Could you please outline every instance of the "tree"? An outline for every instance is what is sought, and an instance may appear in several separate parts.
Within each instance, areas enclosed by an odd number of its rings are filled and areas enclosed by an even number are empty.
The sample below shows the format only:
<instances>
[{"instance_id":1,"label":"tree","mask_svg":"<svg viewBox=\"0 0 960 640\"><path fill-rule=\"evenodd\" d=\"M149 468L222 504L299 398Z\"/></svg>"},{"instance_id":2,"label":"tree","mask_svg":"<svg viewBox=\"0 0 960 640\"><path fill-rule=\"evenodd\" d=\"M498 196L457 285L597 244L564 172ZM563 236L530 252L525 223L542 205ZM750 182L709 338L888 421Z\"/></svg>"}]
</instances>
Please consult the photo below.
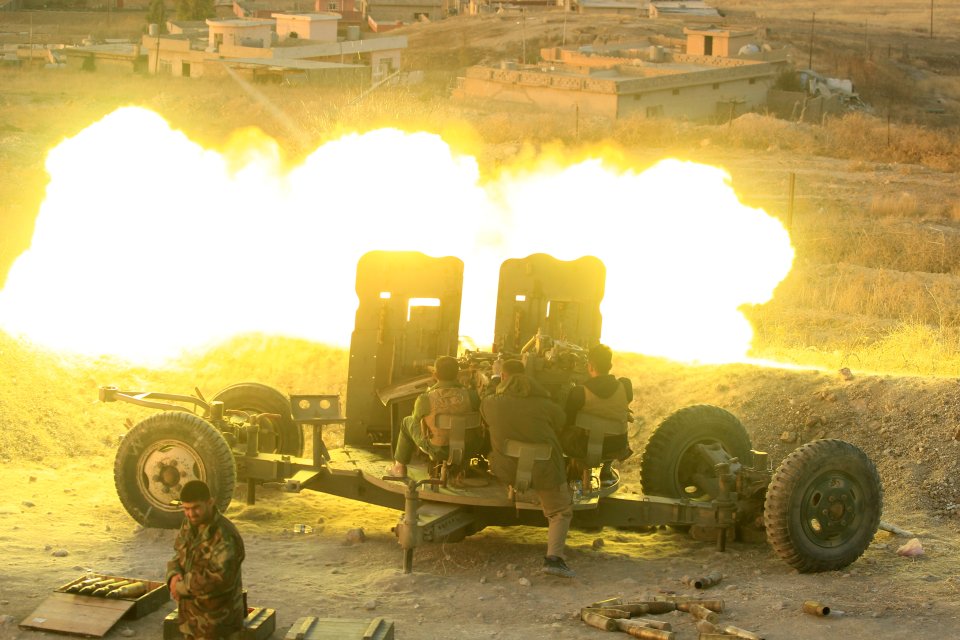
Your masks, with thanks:
<instances>
[{"instance_id":1,"label":"tree","mask_svg":"<svg viewBox=\"0 0 960 640\"><path fill-rule=\"evenodd\" d=\"M167 19L166 14L166 9L164 0L151 0L146 17L147 24L158 24L161 33L166 33L166 23Z\"/></svg>"},{"instance_id":2,"label":"tree","mask_svg":"<svg viewBox=\"0 0 960 640\"><path fill-rule=\"evenodd\" d=\"M215 17L214 0L177 0L177 18L183 20L202 20Z\"/></svg>"}]
</instances>

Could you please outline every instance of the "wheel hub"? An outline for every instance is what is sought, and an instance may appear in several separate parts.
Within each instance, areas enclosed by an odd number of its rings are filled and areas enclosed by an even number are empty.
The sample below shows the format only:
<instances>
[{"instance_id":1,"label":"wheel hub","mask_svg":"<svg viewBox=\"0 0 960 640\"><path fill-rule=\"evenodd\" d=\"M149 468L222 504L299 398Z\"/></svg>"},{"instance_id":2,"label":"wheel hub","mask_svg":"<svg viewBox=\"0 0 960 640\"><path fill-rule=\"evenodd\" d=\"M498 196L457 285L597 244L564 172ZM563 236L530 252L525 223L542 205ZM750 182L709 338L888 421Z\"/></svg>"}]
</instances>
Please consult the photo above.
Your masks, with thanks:
<instances>
[{"instance_id":1,"label":"wheel hub","mask_svg":"<svg viewBox=\"0 0 960 640\"><path fill-rule=\"evenodd\" d=\"M163 441L156 443L141 456L139 466L141 470L139 482L143 494L156 507L166 510L175 510L179 507L170 503L178 498L185 483L194 480L203 480L205 475L201 458L193 448L180 441Z\"/></svg>"},{"instance_id":2,"label":"wheel hub","mask_svg":"<svg viewBox=\"0 0 960 640\"><path fill-rule=\"evenodd\" d=\"M861 511L858 497L859 491L855 482L844 474L837 472L830 472L817 477L809 486L804 496L802 507L804 515L804 525L815 541L824 546L832 546L842 543L851 533L856 531L858 518L857 514Z\"/></svg>"}]
</instances>

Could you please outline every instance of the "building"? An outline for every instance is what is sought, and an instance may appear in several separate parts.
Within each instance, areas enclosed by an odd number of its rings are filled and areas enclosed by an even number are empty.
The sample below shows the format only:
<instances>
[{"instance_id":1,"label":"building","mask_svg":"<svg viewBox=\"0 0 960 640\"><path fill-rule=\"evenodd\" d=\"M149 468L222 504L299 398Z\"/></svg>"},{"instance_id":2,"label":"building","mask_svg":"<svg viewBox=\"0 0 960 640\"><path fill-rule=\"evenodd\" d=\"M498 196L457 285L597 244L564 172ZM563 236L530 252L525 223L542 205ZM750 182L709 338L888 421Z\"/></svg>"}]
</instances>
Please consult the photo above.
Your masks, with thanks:
<instances>
[{"instance_id":1,"label":"building","mask_svg":"<svg viewBox=\"0 0 960 640\"><path fill-rule=\"evenodd\" d=\"M648 7L648 16L653 19L666 18L679 18L684 20L711 19L717 19L722 18L718 11L701 0L652 0Z\"/></svg>"},{"instance_id":2,"label":"building","mask_svg":"<svg viewBox=\"0 0 960 640\"><path fill-rule=\"evenodd\" d=\"M322 12L324 13L292 14L274 13L272 17L276 22L276 32L279 40L294 39L305 39L317 42L337 42L338 23L341 17L338 13Z\"/></svg>"},{"instance_id":3,"label":"building","mask_svg":"<svg viewBox=\"0 0 960 640\"><path fill-rule=\"evenodd\" d=\"M207 38L195 38L184 35L144 35L141 44L148 57L146 68L149 73L188 77L222 75L237 71L254 78L293 79L322 82L346 81L354 84L360 74L374 83L400 69L402 51L408 44L405 36L381 37L343 40L336 37L337 14L278 14L276 19L238 19L208 20L209 32ZM321 41L303 37L294 29L305 29L307 35L317 36Z\"/></svg>"},{"instance_id":4,"label":"building","mask_svg":"<svg viewBox=\"0 0 960 640\"><path fill-rule=\"evenodd\" d=\"M615 119L630 116L646 118L669 117L695 120L726 119L764 105L767 95L785 61L760 61L674 53L657 46L633 46L618 45L598 51L592 48L550 48L541 50L542 62L538 65L503 64L499 67L475 66L467 69L465 77L459 79L455 97L498 100L535 106L548 111L572 111Z\"/></svg>"},{"instance_id":5,"label":"building","mask_svg":"<svg viewBox=\"0 0 960 640\"><path fill-rule=\"evenodd\" d=\"M361 12L373 18L375 22L380 23L400 22L407 23L413 23L426 19L430 21L441 20L449 14L450 8L457 6L449 0L361 0Z\"/></svg>"},{"instance_id":6,"label":"building","mask_svg":"<svg viewBox=\"0 0 960 640\"><path fill-rule=\"evenodd\" d=\"M719 28L711 25L703 28L697 28L685 27L683 31L687 39L686 53L692 55L700 55L730 57L738 55L742 48L756 42L758 39L756 30L745 30L737 31Z\"/></svg>"}]
</instances>

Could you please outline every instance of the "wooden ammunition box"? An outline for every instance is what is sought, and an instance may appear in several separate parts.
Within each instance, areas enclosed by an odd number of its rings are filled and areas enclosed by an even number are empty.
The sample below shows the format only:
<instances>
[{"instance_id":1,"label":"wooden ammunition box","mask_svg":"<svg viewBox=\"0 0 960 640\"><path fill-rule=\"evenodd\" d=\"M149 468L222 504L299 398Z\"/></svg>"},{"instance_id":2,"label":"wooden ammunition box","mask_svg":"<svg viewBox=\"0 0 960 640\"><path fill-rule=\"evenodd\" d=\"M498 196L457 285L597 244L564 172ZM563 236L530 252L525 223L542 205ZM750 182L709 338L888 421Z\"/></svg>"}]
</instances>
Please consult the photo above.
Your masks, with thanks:
<instances>
[{"instance_id":1,"label":"wooden ammunition box","mask_svg":"<svg viewBox=\"0 0 960 640\"><path fill-rule=\"evenodd\" d=\"M248 607L246 617L244 621L244 630L241 636L241 640L265 640L273 634L276 626L276 610L267 608ZM176 609L164 618L163 631L163 640L178 640L183 637L179 629L178 618L178 610Z\"/></svg>"},{"instance_id":2,"label":"wooden ammunition box","mask_svg":"<svg viewBox=\"0 0 960 640\"><path fill-rule=\"evenodd\" d=\"M291 627L283 640L394 640L394 622L379 617L368 620L327 618L308 617L298 618Z\"/></svg>"},{"instance_id":3,"label":"wooden ammunition box","mask_svg":"<svg viewBox=\"0 0 960 640\"><path fill-rule=\"evenodd\" d=\"M20 628L93 637L102 637L121 619L138 619L156 610L169 600L169 590L164 583L117 576L99 575L99 579L128 580L145 583L147 592L137 598L109 598L85 594L67 593L68 589L85 580L86 576L78 578L60 587L20 624Z\"/></svg>"}]
</instances>

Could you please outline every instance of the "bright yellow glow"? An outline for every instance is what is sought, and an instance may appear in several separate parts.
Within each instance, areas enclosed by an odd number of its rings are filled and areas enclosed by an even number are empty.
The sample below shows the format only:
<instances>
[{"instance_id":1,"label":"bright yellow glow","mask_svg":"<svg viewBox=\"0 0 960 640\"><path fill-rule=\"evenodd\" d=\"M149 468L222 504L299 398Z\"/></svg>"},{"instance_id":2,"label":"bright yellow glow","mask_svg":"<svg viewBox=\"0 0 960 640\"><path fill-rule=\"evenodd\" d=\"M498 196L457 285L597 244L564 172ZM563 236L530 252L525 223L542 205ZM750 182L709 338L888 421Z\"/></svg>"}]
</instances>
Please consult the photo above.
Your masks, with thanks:
<instances>
[{"instance_id":1,"label":"bright yellow glow","mask_svg":"<svg viewBox=\"0 0 960 640\"><path fill-rule=\"evenodd\" d=\"M354 271L357 260L367 250L418 250L434 256L456 255L466 263L461 331L482 346L490 344L500 262L542 251L566 260L594 254L608 266L602 338L615 349L703 362L742 361L753 332L737 308L766 301L790 268L794 256L787 233L776 219L741 204L721 169L667 160L640 174L591 160L570 165L561 157L545 157L539 166L510 167L495 179L482 184L475 158L454 152L438 135L387 130L351 135L321 146L296 168L284 169L277 143L252 130L241 133L223 154L201 148L149 110L125 107L51 150L46 164L51 178L30 249L17 259L0 294L0 322L6 330L57 349L93 354L108 353L150 363L241 332L258 331L347 345L355 312Z\"/></svg>"}]
</instances>

